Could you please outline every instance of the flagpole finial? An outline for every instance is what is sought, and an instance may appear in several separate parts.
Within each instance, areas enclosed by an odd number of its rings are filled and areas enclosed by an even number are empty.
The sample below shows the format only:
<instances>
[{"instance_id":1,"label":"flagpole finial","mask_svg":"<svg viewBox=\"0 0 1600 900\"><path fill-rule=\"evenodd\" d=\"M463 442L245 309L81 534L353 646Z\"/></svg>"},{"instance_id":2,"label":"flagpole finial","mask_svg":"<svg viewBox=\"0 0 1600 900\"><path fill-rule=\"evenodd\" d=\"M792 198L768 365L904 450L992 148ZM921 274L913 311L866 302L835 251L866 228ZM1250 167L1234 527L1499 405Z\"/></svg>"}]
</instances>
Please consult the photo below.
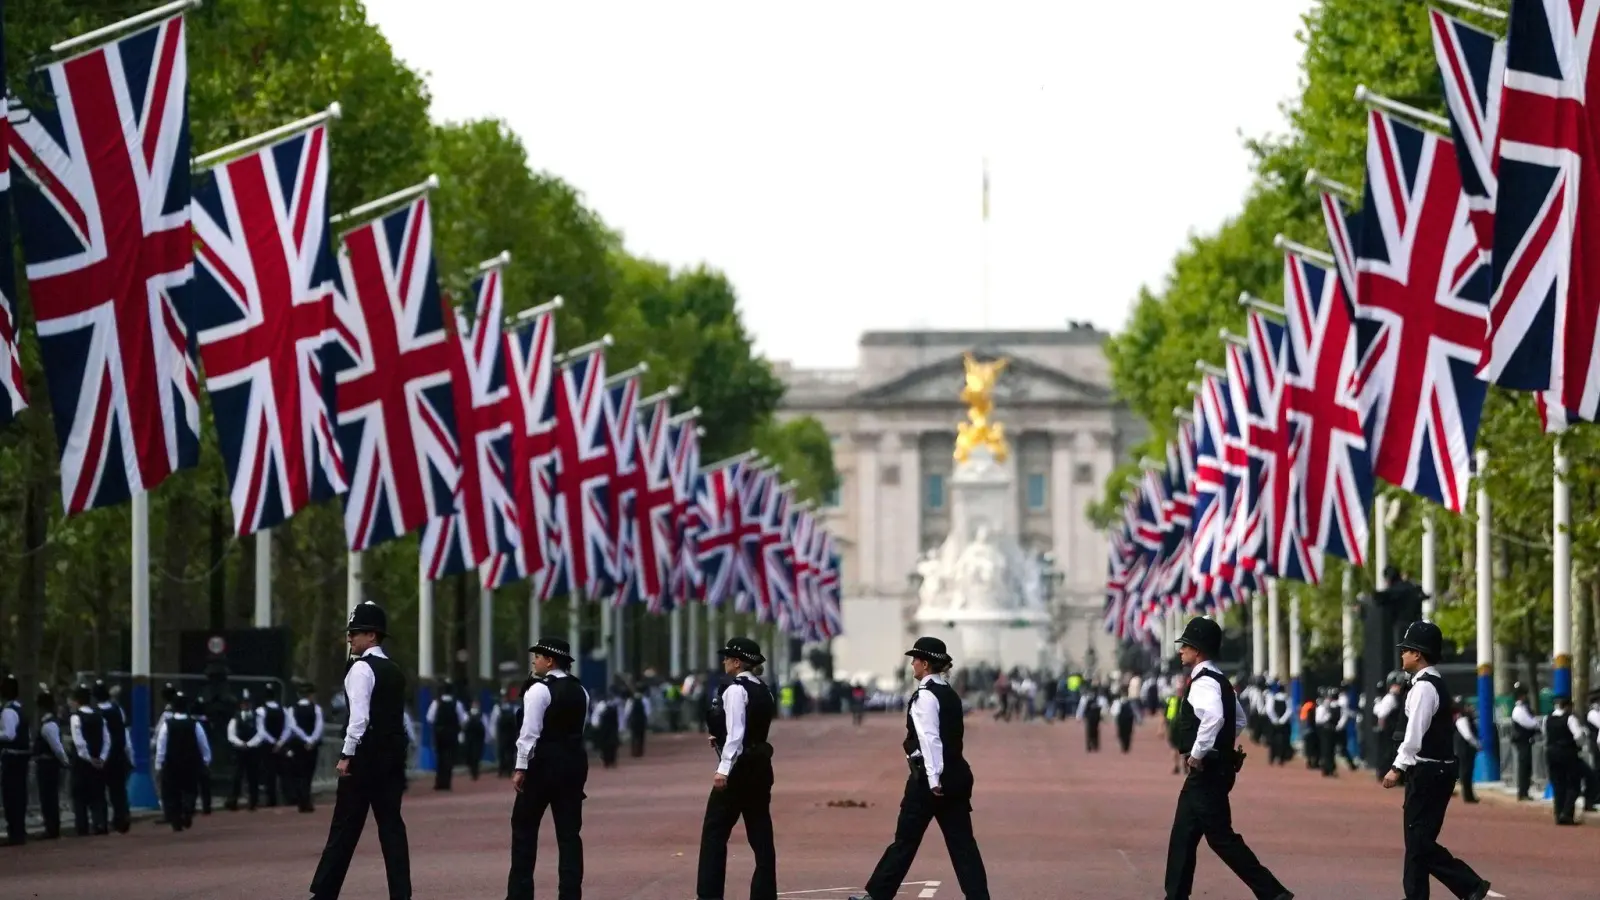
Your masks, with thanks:
<instances>
[{"instance_id":1,"label":"flagpole finial","mask_svg":"<svg viewBox=\"0 0 1600 900\"><path fill-rule=\"evenodd\" d=\"M1354 99L1359 103L1365 103L1371 95L1371 93L1365 84L1358 84L1355 90Z\"/></svg>"},{"instance_id":2,"label":"flagpole finial","mask_svg":"<svg viewBox=\"0 0 1600 900\"><path fill-rule=\"evenodd\" d=\"M429 190L437 190L441 184L439 176L436 174L430 174L426 180L425 184Z\"/></svg>"},{"instance_id":3,"label":"flagpole finial","mask_svg":"<svg viewBox=\"0 0 1600 900\"><path fill-rule=\"evenodd\" d=\"M326 109L329 118L336 119L342 118L342 104L337 100L330 103Z\"/></svg>"}]
</instances>

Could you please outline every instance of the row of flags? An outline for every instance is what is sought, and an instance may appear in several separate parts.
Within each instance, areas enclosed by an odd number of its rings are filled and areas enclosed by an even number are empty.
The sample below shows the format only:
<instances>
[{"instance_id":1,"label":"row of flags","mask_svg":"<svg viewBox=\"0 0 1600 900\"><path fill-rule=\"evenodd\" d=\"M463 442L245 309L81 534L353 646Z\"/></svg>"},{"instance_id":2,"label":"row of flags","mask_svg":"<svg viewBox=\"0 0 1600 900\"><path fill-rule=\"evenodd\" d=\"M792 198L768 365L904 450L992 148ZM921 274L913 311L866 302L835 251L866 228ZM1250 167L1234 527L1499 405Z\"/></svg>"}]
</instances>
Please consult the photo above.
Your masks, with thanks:
<instances>
[{"instance_id":1,"label":"row of flags","mask_svg":"<svg viewBox=\"0 0 1600 900\"><path fill-rule=\"evenodd\" d=\"M1359 192L1317 176L1328 251L1278 239L1285 258L1282 308L1250 299L1245 335L1226 334L1226 365L1205 370L1163 461L1151 460L1125 496L1124 516L1110 540L1105 626L1120 637L1152 641L1165 609L1205 612L1224 609L1272 577L1317 584L1327 554L1364 566L1375 477L1460 514L1465 505L1487 384L1533 393L1548 432L1600 416L1600 262L1600 157L1594 152L1600 124L1585 103L1590 56L1599 40L1600 0L1513 0L1505 39L1435 9L1427 10L1449 114L1443 118L1369 93L1364 187Z\"/></svg>"},{"instance_id":2,"label":"row of flags","mask_svg":"<svg viewBox=\"0 0 1600 900\"><path fill-rule=\"evenodd\" d=\"M506 254L481 264L473 274L470 302L455 310L440 291L429 196L433 179L337 217L328 213L330 111L275 130L214 165L190 156L184 18L176 14L37 70L33 95L51 100L35 109L10 97L0 145L0 188L9 162L20 172L13 199L59 443L63 501L68 515L119 504L198 462L200 381L209 392L238 535L273 528L313 503L342 496L348 548L359 552L420 530L422 579L476 571L489 589L527 579L540 598L576 594L665 611L693 600L730 602L795 636L821 640L840 633L839 553L832 536L774 469L747 455L702 467L695 410L673 414L671 391L642 397L641 367L607 376L606 340L556 354L557 301L508 317L503 306ZM9 272L0 270L0 425L26 406Z\"/></svg>"}]
</instances>

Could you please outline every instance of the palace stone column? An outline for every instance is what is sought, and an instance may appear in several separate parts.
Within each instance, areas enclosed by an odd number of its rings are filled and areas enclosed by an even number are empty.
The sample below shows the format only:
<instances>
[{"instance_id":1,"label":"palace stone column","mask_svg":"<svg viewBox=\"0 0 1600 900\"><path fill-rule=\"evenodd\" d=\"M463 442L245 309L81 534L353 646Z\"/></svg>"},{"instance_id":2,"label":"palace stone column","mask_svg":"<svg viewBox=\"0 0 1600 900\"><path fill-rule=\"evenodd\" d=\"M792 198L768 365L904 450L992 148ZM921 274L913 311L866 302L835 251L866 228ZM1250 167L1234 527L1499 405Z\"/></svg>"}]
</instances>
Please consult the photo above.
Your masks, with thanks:
<instances>
[{"instance_id":1,"label":"palace stone column","mask_svg":"<svg viewBox=\"0 0 1600 900\"><path fill-rule=\"evenodd\" d=\"M881 581L879 568L879 515L880 473L879 447L882 433L861 431L851 434L855 457L856 488L855 517L857 552L856 564L857 570L852 579L864 595L877 596Z\"/></svg>"},{"instance_id":2,"label":"palace stone column","mask_svg":"<svg viewBox=\"0 0 1600 900\"><path fill-rule=\"evenodd\" d=\"M913 569L921 552L921 518L923 489L920 465L920 434L916 432L902 432L897 435L899 448L899 502L895 503L896 515L888 525L890 542L884 556L886 567L881 581L886 589L892 584L899 589L906 589L908 575Z\"/></svg>"}]
</instances>

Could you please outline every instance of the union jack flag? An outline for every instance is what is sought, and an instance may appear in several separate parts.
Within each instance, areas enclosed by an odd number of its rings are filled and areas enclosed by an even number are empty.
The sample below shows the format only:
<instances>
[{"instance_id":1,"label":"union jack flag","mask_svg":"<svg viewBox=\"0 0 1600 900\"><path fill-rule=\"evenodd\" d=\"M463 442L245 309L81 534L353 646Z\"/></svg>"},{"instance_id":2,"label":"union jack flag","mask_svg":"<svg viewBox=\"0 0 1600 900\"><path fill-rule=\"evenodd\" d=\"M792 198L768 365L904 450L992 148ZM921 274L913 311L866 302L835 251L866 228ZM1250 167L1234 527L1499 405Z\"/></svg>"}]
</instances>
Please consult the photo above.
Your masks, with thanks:
<instances>
[{"instance_id":1,"label":"union jack flag","mask_svg":"<svg viewBox=\"0 0 1600 900\"><path fill-rule=\"evenodd\" d=\"M346 294L335 303L340 348L345 357L337 375L338 436L351 487L345 499L346 537L350 550L361 551L421 528L428 520L452 513L461 473L461 452L456 440L456 412L452 384L453 335L445 327L446 306L438 290L428 199L424 195L403 208L344 234L339 258Z\"/></svg>"},{"instance_id":2,"label":"union jack flag","mask_svg":"<svg viewBox=\"0 0 1600 900\"><path fill-rule=\"evenodd\" d=\"M661 612L679 600L671 595L670 581L677 550L678 526L677 522L678 494L673 471L674 454L670 399L664 396L655 402L646 422L638 424L639 463L636 469L633 530L637 536L632 563L638 578L639 589L652 611Z\"/></svg>"},{"instance_id":3,"label":"union jack flag","mask_svg":"<svg viewBox=\"0 0 1600 900\"><path fill-rule=\"evenodd\" d=\"M12 253L0 253L0 426L7 424L28 405L26 389L18 346L17 322L12 301L15 285ZM7 198L9 187L9 154L6 149L12 142L8 117L0 114L0 247L10 248L12 244L10 207ZM6 98L3 23L0 23L0 103Z\"/></svg>"},{"instance_id":4,"label":"union jack flag","mask_svg":"<svg viewBox=\"0 0 1600 900\"><path fill-rule=\"evenodd\" d=\"M646 598L641 585L642 575L637 565L636 556L641 538L636 519L639 482L645 472L639 457L639 427L638 404L641 383L636 375L608 382L605 389L606 431L610 456L616 462L608 495L610 504L607 515L612 527L611 539L614 548L616 582L612 591L613 604L619 606L629 602L643 602Z\"/></svg>"},{"instance_id":5,"label":"union jack flag","mask_svg":"<svg viewBox=\"0 0 1600 900\"><path fill-rule=\"evenodd\" d=\"M1355 351L1351 314L1338 280L1330 270L1292 253L1286 255L1285 289L1286 339L1280 360L1283 367L1282 404L1286 405L1289 423L1288 454L1291 476L1288 523L1310 548L1333 554L1361 566L1368 532L1367 513L1372 494L1371 465L1353 386ZM1279 562L1296 549L1290 538Z\"/></svg>"},{"instance_id":6,"label":"union jack flag","mask_svg":"<svg viewBox=\"0 0 1600 900\"><path fill-rule=\"evenodd\" d=\"M63 500L67 515L121 503L135 491L150 491L174 471L195 465L198 455L197 376L175 290L193 278L184 19L175 17L35 72L37 95L55 98L52 108L28 109L16 125L9 152L23 174L16 190L28 279L59 445Z\"/></svg>"},{"instance_id":7,"label":"union jack flag","mask_svg":"<svg viewBox=\"0 0 1600 900\"><path fill-rule=\"evenodd\" d=\"M1464 507L1475 440L1487 386L1474 374L1483 353L1488 320L1489 273L1473 230L1452 143L1373 110L1369 116L1366 189L1356 257L1358 285L1357 322L1366 332L1357 364L1355 390L1361 406L1374 475L1459 513Z\"/></svg>"},{"instance_id":8,"label":"union jack flag","mask_svg":"<svg viewBox=\"0 0 1600 900\"><path fill-rule=\"evenodd\" d=\"M704 580L700 565L698 538L703 525L697 500L698 486L700 479L699 430L692 418L668 427L669 453L669 467L674 494L672 539L674 551L668 588L675 603L686 603L704 588Z\"/></svg>"},{"instance_id":9,"label":"union jack flag","mask_svg":"<svg viewBox=\"0 0 1600 900\"><path fill-rule=\"evenodd\" d=\"M561 549L561 561L547 587L547 596L578 592L591 598L599 596L605 586L616 583L615 546L609 516L609 494L615 474L614 458L610 452L605 410L605 362L603 350L597 349L559 366L555 386L556 414L554 472L551 498L557 530L554 536Z\"/></svg>"},{"instance_id":10,"label":"union jack flag","mask_svg":"<svg viewBox=\"0 0 1600 900\"><path fill-rule=\"evenodd\" d=\"M743 514L739 487L746 479L744 462L734 462L701 473L697 476L695 498L696 516L699 526L695 542L698 570L701 574L704 603L710 606L718 606L734 595L738 587L742 555Z\"/></svg>"},{"instance_id":11,"label":"union jack flag","mask_svg":"<svg viewBox=\"0 0 1600 900\"><path fill-rule=\"evenodd\" d=\"M737 559L740 596L736 609L741 612L756 612L758 622L772 621L772 595L765 558L769 543L776 544L777 538L769 526L770 509L775 502L779 486L778 473L762 467L750 466L744 468L745 482L739 486L739 503L735 506L742 511L737 520L741 537L741 551Z\"/></svg>"},{"instance_id":12,"label":"union jack flag","mask_svg":"<svg viewBox=\"0 0 1600 900\"><path fill-rule=\"evenodd\" d=\"M1497 190L1496 159L1506 62L1505 43L1489 33L1430 8L1430 25L1449 116L1463 192L1480 249L1487 258L1493 246L1493 220Z\"/></svg>"},{"instance_id":13,"label":"union jack flag","mask_svg":"<svg viewBox=\"0 0 1600 900\"><path fill-rule=\"evenodd\" d=\"M1244 482L1251 475L1247 418L1249 410L1248 381L1250 374L1249 352L1243 347L1228 345L1225 355L1225 392L1222 398L1226 406L1225 419L1228 427L1224 437L1222 498L1225 504L1226 515L1220 538L1220 548L1215 557L1212 573L1219 580L1239 588L1254 588L1255 561L1239 553L1246 511Z\"/></svg>"},{"instance_id":14,"label":"union jack flag","mask_svg":"<svg viewBox=\"0 0 1600 900\"><path fill-rule=\"evenodd\" d=\"M1591 116L1587 94L1600 72L1591 62L1600 16L1600 0L1518 0L1510 10L1495 202L1493 264L1494 292L1490 309L1490 335L1483 372L1490 381L1515 390L1552 390L1565 409L1593 421L1600 406L1600 370L1596 342L1600 327L1600 274L1593 269L1600 258L1600 194L1600 159L1592 149L1600 135L1600 117Z\"/></svg>"},{"instance_id":15,"label":"union jack flag","mask_svg":"<svg viewBox=\"0 0 1600 900\"><path fill-rule=\"evenodd\" d=\"M328 147L326 127L320 126L223 165L201 179L194 193L194 226L198 264L194 281L184 288L191 323L196 330L228 481L237 534L244 535L275 526L305 507L348 490L334 424L334 363L328 350L336 339L334 312L338 273L327 232Z\"/></svg>"},{"instance_id":16,"label":"union jack flag","mask_svg":"<svg viewBox=\"0 0 1600 900\"><path fill-rule=\"evenodd\" d=\"M515 581L515 576L541 576L540 593L543 597L556 579L547 576L563 566L561 548L554 538L559 529L553 502L557 418L554 357L556 334L554 313L546 312L518 329L505 340L507 377L512 398L510 402L512 482L519 559L491 559L496 576Z\"/></svg>"},{"instance_id":17,"label":"union jack flag","mask_svg":"<svg viewBox=\"0 0 1600 900\"><path fill-rule=\"evenodd\" d=\"M813 641L820 640L820 605L815 588L815 556L820 536L815 519L809 510L797 505L791 510L787 529L790 535L792 551L789 557L795 593L796 621L793 626L795 634L805 640Z\"/></svg>"},{"instance_id":18,"label":"union jack flag","mask_svg":"<svg viewBox=\"0 0 1600 900\"><path fill-rule=\"evenodd\" d=\"M455 511L429 520L422 533L420 552L423 578L432 580L477 569L494 555L514 556L517 544L514 536L516 517L511 491L509 453L511 402L504 355L503 318L503 272L497 267L486 272L473 283L474 311L470 324L459 309L455 315L451 379L458 427L456 437L462 452ZM495 580L511 574L504 562L490 566L487 573Z\"/></svg>"},{"instance_id":19,"label":"union jack flag","mask_svg":"<svg viewBox=\"0 0 1600 900\"><path fill-rule=\"evenodd\" d=\"M796 628L797 592L794 577L791 509L793 502L791 490L775 484L770 493L762 521L761 560L767 603L779 632L783 634L791 633Z\"/></svg>"},{"instance_id":20,"label":"union jack flag","mask_svg":"<svg viewBox=\"0 0 1600 900\"><path fill-rule=\"evenodd\" d=\"M1223 379L1207 374L1202 381L1194 403L1195 428L1197 436L1197 463L1194 487L1195 500L1193 534L1190 561L1191 576L1208 592L1215 592L1219 586L1213 577L1214 557L1220 552L1227 512L1226 499L1222 496L1224 487L1223 462L1224 446L1229 428L1225 395L1228 389Z\"/></svg>"},{"instance_id":21,"label":"union jack flag","mask_svg":"<svg viewBox=\"0 0 1600 900\"><path fill-rule=\"evenodd\" d=\"M825 532L822 546L817 553L822 565L817 581L819 595L822 602L822 620L819 627L825 640L844 634L844 625L842 617L842 558L836 547L832 534Z\"/></svg>"}]
</instances>

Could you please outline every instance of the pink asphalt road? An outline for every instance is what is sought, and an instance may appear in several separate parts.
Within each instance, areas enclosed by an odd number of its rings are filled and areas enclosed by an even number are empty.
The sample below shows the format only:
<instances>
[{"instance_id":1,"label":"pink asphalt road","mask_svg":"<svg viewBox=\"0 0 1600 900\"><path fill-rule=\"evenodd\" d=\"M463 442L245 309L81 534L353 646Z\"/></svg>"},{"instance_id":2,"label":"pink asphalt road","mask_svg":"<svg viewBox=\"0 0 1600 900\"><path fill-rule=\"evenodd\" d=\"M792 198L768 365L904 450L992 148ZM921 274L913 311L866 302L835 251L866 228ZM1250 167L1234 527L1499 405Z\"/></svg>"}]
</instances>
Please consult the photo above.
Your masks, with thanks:
<instances>
[{"instance_id":1,"label":"pink asphalt road","mask_svg":"<svg viewBox=\"0 0 1600 900\"><path fill-rule=\"evenodd\" d=\"M1100 755L1085 755L1079 725L1006 724L973 717L966 742L977 773L976 827L996 900L1150 900L1160 898L1164 853L1178 781L1153 726L1140 728L1132 754L1120 754L1108 727ZM329 799L312 815L279 810L213 814L182 835L143 821L128 835L0 847L0 898L19 900L302 900L326 834ZM841 900L864 881L892 831L905 771L899 748L904 719L878 715L859 728L838 717L779 724L775 732L777 784L774 802L781 895L794 900ZM1254 749L1234 795L1235 827L1300 900L1391 900L1400 896L1400 791L1381 791L1364 771L1327 780L1299 766L1270 770ZM585 812L586 896L592 900L692 900L700 816L715 764L702 736L654 736L644 760L623 759L619 770L592 769ZM1594 897L1600 872L1600 827L1555 828L1547 809L1487 801L1474 807L1453 804L1442 840L1512 900ZM487 775L477 784L458 776L454 793L434 793L429 779L414 782L406 803L416 900L490 900L504 896L511 799L510 784ZM941 839L931 832L899 897L960 900ZM343 896L349 900L387 898L375 831L368 825ZM1243 887L1202 847L1194 897L1212 900L1247 900ZM751 859L738 828L730 852L728 900L746 896ZM540 847L538 896L554 898L554 839L547 824Z\"/></svg>"}]
</instances>

